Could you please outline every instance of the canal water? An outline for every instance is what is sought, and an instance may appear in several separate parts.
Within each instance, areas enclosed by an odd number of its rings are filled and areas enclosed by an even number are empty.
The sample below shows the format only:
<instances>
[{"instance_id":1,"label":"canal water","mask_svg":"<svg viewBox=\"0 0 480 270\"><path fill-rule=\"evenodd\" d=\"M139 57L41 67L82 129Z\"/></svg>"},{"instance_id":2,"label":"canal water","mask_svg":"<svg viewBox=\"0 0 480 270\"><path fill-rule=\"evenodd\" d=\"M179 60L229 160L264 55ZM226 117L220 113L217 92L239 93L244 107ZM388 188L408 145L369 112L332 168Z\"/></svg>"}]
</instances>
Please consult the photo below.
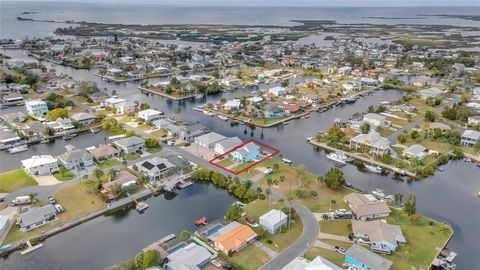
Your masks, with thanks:
<instances>
[{"instance_id":1,"label":"canal water","mask_svg":"<svg viewBox=\"0 0 480 270\"><path fill-rule=\"evenodd\" d=\"M45 241L43 247L36 251L23 256L18 252L12 254L6 259L0 260L0 270L39 269L61 270L66 269L101 269L134 257L139 251L153 242L171 233L179 234L183 230L195 230L194 221L203 216L207 216L210 222L223 218L229 204L236 200L225 191L206 184L195 184L179 192L175 198L167 198L163 195L145 200L150 206L142 215L133 210L121 210L112 215L100 217L52 237Z\"/></svg>"},{"instance_id":2,"label":"canal water","mask_svg":"<svg viewBox=\"0 0 480 270\"><path fill-rule=\"evenodd\" d=\"M248 88L208 96L201 100L194 100L172 101L157 95L142 93L138 90L139 82L133 83L108 83L93 75L93 71L78 70L45 63L48 66L54 67L58 73L64 73L72 76L77 80L96 81L100 89L106 88L109 94L114 89L120 97L147 103L171 116L177 107L182 108L178 118L191 123L199 122L226 136L237 136L244 140L252 138L259 140L280 150L282 155L297 164L303 164L310 170L319 174L323 174L334 165L325 156L324 152L313 148L306 142L306 138L314 135L320 130L325 131L337 117L347 120L355 113L365 112L370 105L378 105L383 101L393 101L402 98L402 92L394 90L378 91L366 97L360 98L356 103L334 108L324 113L312 113L310 118L290 121L290 125L283 125L266 129L249 127L241 125L233 125L228 121L223 121L215 117L210 117L192 110L196 106L209 102L213 103L217 102L223 97L228 99L246 94L258 89ZM389 194L400 193L408 195L413 193L417 195L417 207L418 211L451 224L456 232L448 246L459 253L456 262L459 269L474 269L480 262L480 258L474 255L480 254L480 233L478 229L480 222L480 199L476 197L480 189L480 170L471 163L462 162L449 163L445 172L439 172L425 180L413 182L393 180L391 177L372 174L358 171L355 166L348 165L342 168L348 181L358 188L370 191L376 188L382 188ZM17 58L28 58L23 51L7 51L8 55ZM117 250L125 247L116 246ZM112 231L115 235L121 232ZM65 236L71 232L64 232ZM151 80L158 81L163 79Z\"/></svg>"}]
</instances>

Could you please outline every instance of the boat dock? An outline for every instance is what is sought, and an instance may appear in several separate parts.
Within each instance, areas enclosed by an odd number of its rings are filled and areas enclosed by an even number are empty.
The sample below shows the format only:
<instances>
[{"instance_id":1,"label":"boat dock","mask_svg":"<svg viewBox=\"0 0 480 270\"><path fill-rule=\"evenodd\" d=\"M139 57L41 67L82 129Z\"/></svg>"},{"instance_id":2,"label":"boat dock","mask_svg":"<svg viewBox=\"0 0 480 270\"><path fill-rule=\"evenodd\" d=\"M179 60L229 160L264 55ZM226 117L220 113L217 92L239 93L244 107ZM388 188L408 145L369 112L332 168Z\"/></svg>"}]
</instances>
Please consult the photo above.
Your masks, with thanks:
<instances>
[{"instance_id":1,"label":"boat dock","mask_svg":"<svg viewBox=\"0 0 480 270\"><path fill-rule=\"evenodd\" d=\"M418 177L415 173L408 171L401 170L395 167L374 160L366 157L360 156L354 153L343 151L319 142L315 142L312 140L308 142L311 144L311 145L325 149L329 151L340 153L348 157L351 157L357 160L359 160L368 164L373 165L371 164L378 166L395 173L399 173L400 171L407 176L417 179L418 179Z\"/></svg>"},{"instance_id":2,"label":"boat dock","mask_svg":"<svg viewBox=\"0 0 480 270\"><path fill-rule=\"evenodd\" d=\"M23 250L22 252L21 250L21 255L25 255L38 249L44 246L43 245L42 243L36 244L38 245L32 246L33 245L29 242L31 241L27 241L26 243L27 245L27 249Z\"/></svg>"}]
</instances>

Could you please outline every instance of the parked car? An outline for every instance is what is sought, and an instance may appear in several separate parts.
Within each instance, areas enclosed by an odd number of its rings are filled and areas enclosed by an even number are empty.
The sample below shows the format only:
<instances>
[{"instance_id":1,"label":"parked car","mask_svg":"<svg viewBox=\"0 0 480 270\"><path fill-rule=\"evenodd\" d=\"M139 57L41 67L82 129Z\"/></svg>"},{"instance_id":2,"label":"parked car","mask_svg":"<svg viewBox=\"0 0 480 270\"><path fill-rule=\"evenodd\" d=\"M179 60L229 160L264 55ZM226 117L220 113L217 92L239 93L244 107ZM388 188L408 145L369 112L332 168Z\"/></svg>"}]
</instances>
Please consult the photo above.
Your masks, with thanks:
<instances>
[{"instance_id":1,"label":"parked car","mask_svg":"<svg viewBox=\"0 0 480 270\"><path fill-rule=\"evenodd\" d=\"M212 260L211 262L214 266L219 267L223 266L220 264L221 263L216 260Z\"/></svg>"},{"instance_id":2,"label":"parked car","mask_svg":"<svg viewBox=\"0 0 480 270\"><path fill-rule=\"evenodd\" d=\"M336 252L343 254L344 254L346 250L342 247L336 246L334 248Z\"/></svg>"},{"instance_id":3,"label":"parked car","mask_svg":"<svg viewBox=\"0 0 480 270\"><path fill-rule=\"evenodd\" d=\"M311 191L311 195L313 196L317 196L319 194L315 191Z\"/></svg>"},{"instance_id":4,"label":"parked car","mask_svg":"<svg viewBox=\"0 0 480 270\"><path fill-rule=\"evenodd\" d=\"M56 200L51 196L49 196L48 199L49 203L52 204L56 204Z\"/></svg>"},{"instance_id":5,"label":"parked car","mask_svg":"<svg viewBox=\"0 0 480 270\"><path fill-rule=\"evenodd\" d=\"M233 266L229 265L231 264L225 263L224 262L223 269L229 270L233 270L234 269Z\"/></svg>"},{"instance_id":6,"label":"parked car","mask_svg":"<svg viewBox=\"0 0 480 270\"><path fill-rule=\"evenodd\" d=\"M54 204L54 206L57 212L60 213L64 212L64 208L59 204Z\"/></svg>"}]
</instances>

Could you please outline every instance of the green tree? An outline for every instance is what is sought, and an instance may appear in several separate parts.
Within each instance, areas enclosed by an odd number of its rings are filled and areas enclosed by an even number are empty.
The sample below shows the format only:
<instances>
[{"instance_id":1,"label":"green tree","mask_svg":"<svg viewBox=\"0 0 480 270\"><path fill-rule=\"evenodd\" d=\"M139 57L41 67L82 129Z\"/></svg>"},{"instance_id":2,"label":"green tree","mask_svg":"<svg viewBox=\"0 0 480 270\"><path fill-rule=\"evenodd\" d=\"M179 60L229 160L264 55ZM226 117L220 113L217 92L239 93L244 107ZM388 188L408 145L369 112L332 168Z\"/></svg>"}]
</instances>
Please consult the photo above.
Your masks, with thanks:
<instances>
[{"instance_id":1,"label":"green tree","mask_svg":"<svg viewBox=\"0 0 480 270\"><path fill-rule=\"evenodd\" d=\"M225 218L230 221L237 221L242 217L242 213L243 211L238 204L231 204L228 208L226 213Z\"/></svg>"},{"instance_id":2,"label":"green tree","mask_svg":"<svg viewBox=\"0 0 480 270\"><path fill-rule=\"evenodd\" d=\"M343 186L345 184L344 173L339 169L335 167L333 167L325 174L324 179L326 185L330 188L334 190L340 190Z\"/></svg>"},{"instance_id":3,"label":"green tree","mask_svg":"<svg viewBox=\"0 0 480 270\"><path fill-rule=\"evenodd\" d=\"M415 194L411 194L413 195L409 195L409 196L406 203L405 202L404 211L410 216L415 215L416 213L416 198Z\"/></svg>"},{"instance_id":4,"label":"green tree","mask_svg":"<svg viewBox=\"0 0 480 270\"><path fill-rule=\"evenodd\" d=\"M43 133L44 135L49 137L54 136L54 129L50 127L45 127Z\"/></svg>"},{"instance_id":5,"label":"green tree","mask_svg":"<svg viewBox=\"0 0 480 270\"><path fill-rule=\"evenodd\" d=\"M154 250L149 250L143 253L143 269L147 269L160 264L161 262L161 257L158 251Z\"/></svg>"},{"instance_id":6,"label":"green tree","mask_svg":"<svg viewBox=\"0 0 480 270\"><path fill-rule=\"evenodd\" d=\"M370 130L370 124L368 123L363 123L365 124L361 125L360 129L362 133L363 134L367 134Z\"/></svg>"},{"instance_id":7,"label":"green tree","mask_svg":"<svg viewBox=\"0 0 480 270\"><path fill-rule=\"evenodd\" d=\"M425 121L430 122L434 122L435 120L435 115L432 111L428 110L428 112L427 110L424 117L425 119Z\"/></svg>"},{"instance_id":8,"label":"green tree","mask_svg":"<svg viewBox=\"0 0 480 270\"><path fill-rule=\"evenodd\" d=\"M101 179L104 175L104 172L101 170L97 168L96 168L93 173L95 177L98 181L101 181Z\"/></svg>"},{"instance_id":9,"label":"green tree","mask_svg":"<svg viewBox=\"0 0 480 270\"><path fill-rule=\"evenodd\" d=\"M45 117L46 120L50 121L54 121L58 119L59 118L68 118L68 112L63 108L57 108L48 112L46 116Z\"/></svg>"},{"instance_id":10,"label":"green tree","mask_svg":"<svg viewBox=\"0 0 480 270\"><path fill-rule=\"evenodd\" d=\"M145 141L145 147L148 149L156 149L160 148L160 144L158 140L154 138L146 138Z\"/></svg>"},{"instance_id":11,"label":"green tree","mask_svg":"<svg viewBox=\"0 0 480 270\"><path fill-rule=\"evenodd\" d=\"M147 103L141 103L139 107L141 111L142 110L145 110L150 108L150 105Z\"/></svg>"},{"instance_id":12,"label":"green tree","mask_svg":"<svg viewBox=\"0 0 480 270\"><path fill-rule=\"evenodd\" d=\"M281 84L282 87L287 87L289 85L289 81L290 80L286 79L282 81Z\"/></svg>"}]
</instances>

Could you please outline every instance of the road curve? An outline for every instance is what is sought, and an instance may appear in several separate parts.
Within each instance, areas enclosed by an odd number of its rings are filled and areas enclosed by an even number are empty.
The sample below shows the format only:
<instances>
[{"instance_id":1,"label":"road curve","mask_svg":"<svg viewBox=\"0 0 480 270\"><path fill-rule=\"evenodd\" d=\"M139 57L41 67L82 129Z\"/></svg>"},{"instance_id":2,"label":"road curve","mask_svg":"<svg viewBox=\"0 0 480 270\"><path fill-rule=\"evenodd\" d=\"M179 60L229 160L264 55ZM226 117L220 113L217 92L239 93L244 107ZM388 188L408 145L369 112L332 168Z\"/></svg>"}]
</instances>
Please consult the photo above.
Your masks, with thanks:
<instances>
[{"instance_id":1,"label":"road curve","mask_svg":"<svg viewBox=\"0 0 480 270\"><path fill-rule=\"evenodd\" d=\"M318 237L319 233L319 225L316 219L309 209L302 205L292 201L292 206L295 210L297 214L302 221L303 225L303 229L302 233L298 239L291 245L278 254L275 258L273 258L261 267L260 270L280 270L297 257L313 246Z\"/></svg>"}]
</instances>

